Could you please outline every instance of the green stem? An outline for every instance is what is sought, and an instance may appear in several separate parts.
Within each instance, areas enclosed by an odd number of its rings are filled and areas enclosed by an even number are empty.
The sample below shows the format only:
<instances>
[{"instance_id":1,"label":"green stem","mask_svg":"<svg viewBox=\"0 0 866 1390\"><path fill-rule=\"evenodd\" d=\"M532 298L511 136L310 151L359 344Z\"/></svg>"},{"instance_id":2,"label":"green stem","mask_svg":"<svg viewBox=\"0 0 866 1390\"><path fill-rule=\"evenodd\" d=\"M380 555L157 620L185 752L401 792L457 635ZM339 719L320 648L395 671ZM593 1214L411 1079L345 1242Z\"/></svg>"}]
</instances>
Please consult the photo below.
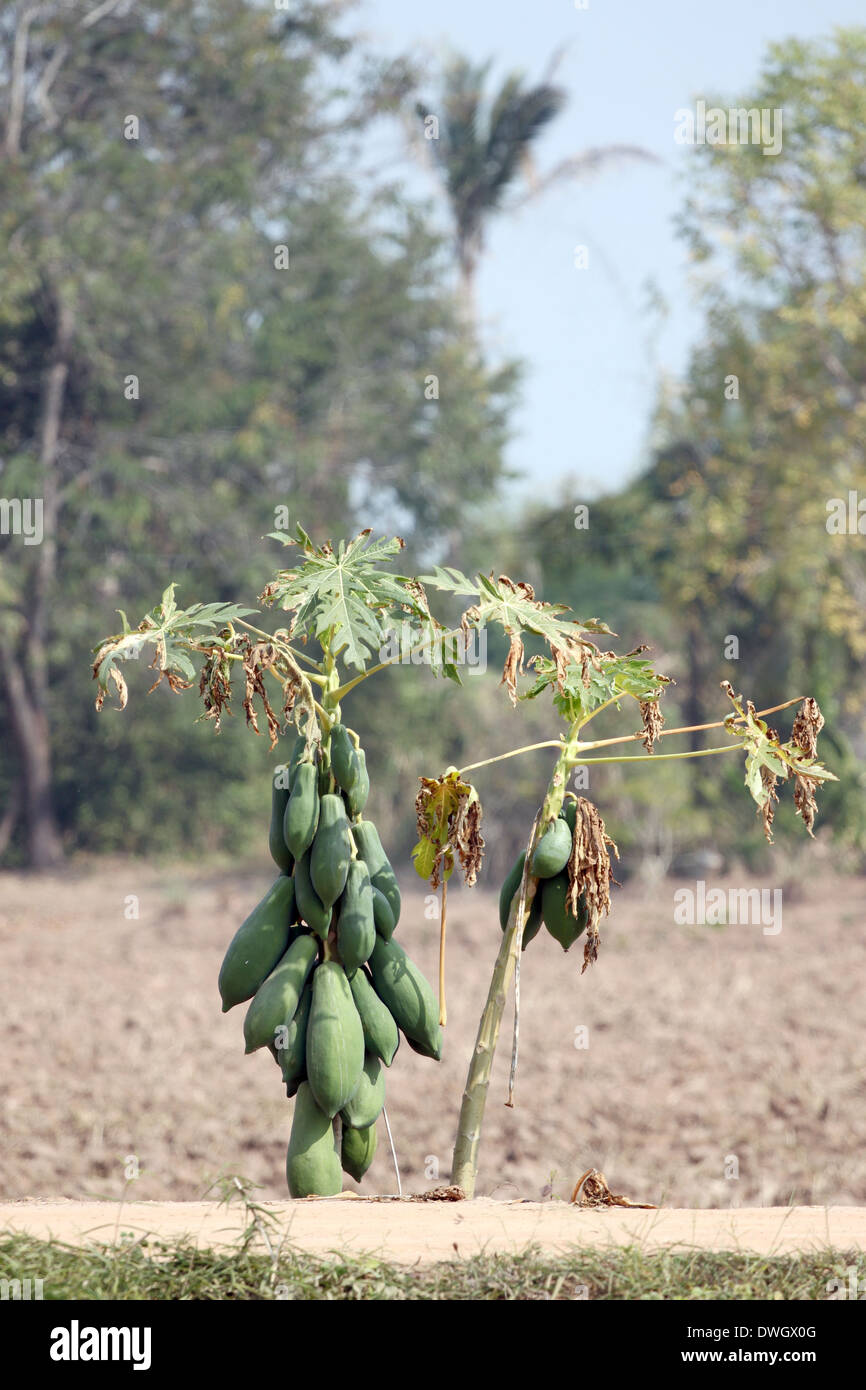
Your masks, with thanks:
<instances>
[{"instance_id":1,"label":"green stem","mask_svg":"<svg viewBox=\"0 0 866 1390\"><path fill-rule=\"evenodd\" d=\"M525 746L460 768L458 773L461 777L466 773L507 759L527 752L550 747L561 749L563 745L561 740L548 740Z\"/></svg>"},{"instance_id":2,"label":"green stem","mask_svg":"<svg viewBox=\"0 0 866 1390\"><path fill-rule=\"evenodd\" d=\"M580 762L580 766L608 763L627 763L633 761L654 761L692 758L712 755L729 751L743 751L743 744L725 745L703 750L689 750L677 753L612 756L584 759Z\"/></svg>"}]
</instances>

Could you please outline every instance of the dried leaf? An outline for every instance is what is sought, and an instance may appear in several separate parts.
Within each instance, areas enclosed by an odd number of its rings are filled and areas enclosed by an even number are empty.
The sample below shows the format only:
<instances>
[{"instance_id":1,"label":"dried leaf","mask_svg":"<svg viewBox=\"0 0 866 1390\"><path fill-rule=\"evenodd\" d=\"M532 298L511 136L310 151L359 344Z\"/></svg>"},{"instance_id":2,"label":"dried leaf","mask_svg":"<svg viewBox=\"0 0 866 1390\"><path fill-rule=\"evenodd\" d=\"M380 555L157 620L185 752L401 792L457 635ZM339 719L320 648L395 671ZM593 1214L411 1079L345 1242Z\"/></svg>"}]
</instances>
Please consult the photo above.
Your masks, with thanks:
<instances>
[{"instance_id":1,"label":"dried leaf","mask_svg":"<svg viewBox=\"0 0 866 1390\"><path fill-rule=\"evenodd\" d=\"M765 797L763 804L759 806L756 814L761 815L766 841L771 844L773 843L772 827L774 818L774 806L779 800L776 789L778 782L778 778L774 772L766 766L762 766L760 770Z\"/></svg>"},{"instance_id":2,"label":"dried leaf","mask_svg":"<svg viewBox=\"0 0 866 1390\"><path fill-rule=\"evenodd\" d=\"M598 927L602 913L609 914L611 906L610 885L617 882L613 876L609 848L619 857L619 851L611 837L607 835L604 823L596 805L581 796L576 803L576 817L571 856L568 863L569 883L568 906L576 919L579 915L579 900L583 896L588 918L582 973L597 958L600 941Z\"/></svg>"},{"instance_id":3,"label":"dried leaf","mask_svg":"<svg viewBox=\"0 0 866 1390\"><path fill-rule=\"evenodd\" d=\"M654 1204L634 1202L623 1196L612 1193L604 1174L592 1167L579 1180L573 1190L570 1203L580 1207L605 1208L616 1206L637 1209L657 1209Z\"/></svg>"},{"instance_id":4,"label":"dried leaf","mask_svg":"<svg viewBox=\"0 0 866 1390\"><path fill-rule=\"evenodd\" d=\"M825 722L824 718L815 699L808 696L803 702L795 718L792 729L792 742L810 758L817 758L817 738Z\"/></svg>"},{"instance_id":5,"label":"dried leaf","mask_svg":"<svg viewBox=\"0 0 866 1390\"><path fill-rule=\"evenodd\" d=\"M801 816L805 827L810 836L814 838L813 829L817 808L815 793L818 783L815 779L798 772L795 776L794 802L796 813Z\"/></svg>"},{"instance_id":6,"label":"dried leaf","mask_svg":"<svg viewBox=\"0 0 866 1390\"><path fill-rule=\"evenodd\" d=\"M506 659L500 684L506 684L511 704L515 707L518 703L517 692L517 675L524 672L524 647L522 639L518 633L511 633L509 653Z\"/></svg>"},{"instance_id":7,"label":"dried leaf","mask_svg":"<svg viewBox=\"0 0 866 1390\"><path fill-rule=\"evenodd\" d=\"M484 841L480 829L482 810L477 791L454 770L446 773L439 779L421 777L415 805L419 841L413 853L416 871L436 889L444 878L448 878L453 869L455 849L459 857L466 884L472 887L476 881L484 850Z\"/></svg>"},{"instance_id":8,"label":"dried leaf","mask_svg":"<svg viewBox=\"0 0 866 1390\"><path fill-rule=\"evenodd\" d=\"M280 722L270 703L263 676L274 666L278 653L272 643L265 641L253 643L245 636L242 640L243 659L242 663L245 685L243 702L247 723L256 734L260 732L253 702L256 695L260 700L267 719L270 742L270 750L274 748L281 730Z\"/></svg>"},{"instance_id":9,"label":"dried leaf","mask_svg":"<svg viewBox=\"0 0 866 1390\"><path fill-rule=\"evenodd\" d=\"M664 717L661 712L659 698L639 702L639 706L643 723L643 732L641 737L647 753L653 753L655 741L664 726Z\"/></svg>"}]
</instances>

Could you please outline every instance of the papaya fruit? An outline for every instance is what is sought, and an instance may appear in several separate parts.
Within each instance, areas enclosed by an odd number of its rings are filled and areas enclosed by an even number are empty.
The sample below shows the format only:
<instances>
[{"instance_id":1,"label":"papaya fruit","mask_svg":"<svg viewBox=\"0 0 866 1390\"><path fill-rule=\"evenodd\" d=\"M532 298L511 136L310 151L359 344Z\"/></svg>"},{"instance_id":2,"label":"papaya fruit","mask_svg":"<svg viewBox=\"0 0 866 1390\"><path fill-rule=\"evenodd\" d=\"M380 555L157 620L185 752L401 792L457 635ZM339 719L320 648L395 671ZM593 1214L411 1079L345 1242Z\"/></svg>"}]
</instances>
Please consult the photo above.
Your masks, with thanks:
<instances>
[{"instance_id":1,"label":"papaya fruit","mask_svg":"<svg viewBox=\"0 0 866 1390\"><path fill-rule=\"evenodd\" d=\"M559 813L560 817L566 821L573 836L576 823L577 802L572 798L568 798L564 803L562 808Z\"/></svg>"},{"instance_id":2,"label":"papaya fruit","mask_svg":"<svg viewBox=\"0 0 866 1390\"><path fill-rule=\"evenodd\" d=\"M288 761L288 784L290 793L293 788L298 767L305 758L307 745L305 735L297 733Z\"/></svg>"},{"instance_id":3,"label":"papaya fruit","mask_svg":"<svg viewBox=\"0 0 866 1390\"><path fill-rule=\"evenodd\" d=\"M377 938L369 963L375 990L390 1011L396 1023L410 1041L418 1045L416 1049L437 1060L441 1060L442 1036L439 1021L439 1007L429 983L396 941Z\"/></svg>"},{"instance_id":4,"label":"papaya fruit","mask_svg":"<svg viewBox=\"0 0 866 1390\"><path fill-rule=\"evenodd\" d=\"M341 796L329 793L321 797L319 819L309 858L311 882L316 893L325 908L330 908L342 894L346 885L349 866L352 856L352 841L345 807Z\"/></svg>"},{"instance_id":5,"label":"papaya fruit","mask_svg":"<svg viewBox=\"0 0 866 1390\"><path fill-rule=\"evenodd\" d=\"M566 819L558 818L544 832L537 844L530 865L533 876L540 878L550 878L564 869L571 854L572 844L572 834Z\"/></svg>"},{"instance_id":6,"label":"papaya fruit","mask_svg":"<svg viewBox=\"0 0 866 1390\"><path fill-rule=\"evenodd\" d=\"M313 981L313 995L306 1036L306 1063L308 1080L317 1104L332 1119L352 1097L360 1082L365 1058L363 1029L346 974L341 965L334 961L326 961L317 968Z\"/></svg>"},{"instance_id":7,"label":"papaya fruit","mask_svg":"<svg viewBox=\"0 0 866 1390\"><path fill-rule=\"evenodd\" d=\"M395 927L399 920L401 905L401 893L392 866L386 857L385 864L378 871L371 875L371 883L386 899L390 908Z\"/></svg>"},{"instance_id":8,"label":"papaya fruit","mask_svg":"<svg viewBox=\"0 0 866 1390\"><path fill-rule=\"evenodd\" d=\"M296 861L294 872L295 893L297 909L304 922L323 939L327 934L330 927L332 914L330 908L325 908L315 891L310 878L309 853L307 852Z\"/></svg>"},{"instance_id":9,"label":"papaya fruit","mask_svg":"<svg viewBox=\"0 0 866 1390\"><path fill-rule=\"evenodd\" d=\"M342 1189L342 1171L341 1156L337 1148L332 1120L318 1107L310 1083L302 1082L297 1093L286 1162L286 1177L291 1198L301 1198L313 1195L336 1196Z\"/></svg>"},{"instance_id":10,"label":"papaya fruit","mask_svg":"<svg viewBox=\"0 0 866 1390\"><path fill-rule=\"evenodd\" d=\"M374 1124L382 1110L385 1100L385 1078L379 1058L372 1054L366 1054L360 1082L354 1094L340 1112L343 1122L353 1128L362 1129Z\"/></svg>"},{"instance_id":11,"label":"papaya fruit","mask_svg":"<svg viewBox=\"0 0 866 1390\"><path fill-rule=\"evenodd\" d=\"M354 817L360 816L363 811L369 797L370 785L369 775L366 766L366 755L360 747L357 751L358 765L358 774L352 787L345 791L345 795L350 815Z\"/></svg>"},{"instance_id":12,"label":"papaya fruit","mask_svg":"<svg viewBox=\"0 0 866 1390\"><path fill-rule=\"evenodd\" d=\"M312 982L308 979L303 990L297 1009L290 1023L286 1026L284 1038L280 1039L283 1043L283 1047L277 1046L275 1054L280 1064L288 1096L295 1094L302 1080L306 1079L305 1063L306 1053L306 1031L312 999Z\"/></svg>"},{"instance_id":13,"label":"papaya fruit","mask_svg":"<svg viewBox=\"0 0 866 1390\"><path fill-rule=\"evenodd\" d=\"M502 931L506 930L512 900L520 885L526 854L523 850L504 880L500 891L499 902L499 918Z\"/></svg>"},{"instance_id":14,"label":"papaya fruit","mask_svg":"<svg viewBox=\"0 0 866 1390\"><path fill-rule=\"evenodd\" d=\"M294 916L294 879L281 874L235 933L222 962L218 983L224 1013L236 1005L251 999L286 951L289 943L291 922Z\"/></svg>"},{"instance_id":15,"label":"papaya fruit","mask_svg":"<svg viewBox=\"0 0 866 1390\"><path fill-rule=\"evenodd\" d=\"M366 1051L377 1055L388 1067L399 1047L399 1031L396 1023L385 1003L378 996L371 982L368 972L363 967L358 969L350 979L350 988L361 1021Z\"/></svg>"},{"instance_id":16,"label":"papaya fruit","mask_svg":"<svg viewBox=\"0 0 866 1390\"><path fill-rule=\"evenodd\" d=\"M377 1135L376 1124L374 1123L367 1127L359 1129L347 1125L343 1126L341 1153L341 1163L343 1171L358 1182L362 1181L374 1158L377 1146Z\"/></svg>"},{"instance_id":17,"label":"papaya fruit","mask_svg":"<svg viewBox=\"0 0 866 1390\"><path fill-rule=\"evenodd\" d=\"M360 771L360 762L355 746L347 729L339 722L332 726L330 736L330 751L331 769L336 782L343 792L348 792L354 786Z\"/></svg>"},{"instance_id":18,"label":"papaya fruit","mask_svg":"<svg viewBox=\"0 0 866 1390\"><path fill-rule=\"evenodd\" d=\"M580 912L577 918L573 916L567 904L569 888L569 876L565 871L544 880L541 889L542 917L547 930L559 943L566 952L586 928L587 920L583 897L579 901Z\"/></svg>"},{"instance_id":19,"label":"papaya fruit","mask_svg":"<svg viewBox=\"0 0 866 1390\"><path fill-rule=\"evenodd\" d=\"M351 826L351 831L359 856L367 865L372 881L375 876L388 862L379 837L378 832L373 822L369 820L358 820Z\"/></svg>"},{"instance_id":20,"label":"papaya fruit","mask_svg":"<svg viewBox=\"0 0 866 1390\"><path fill-rule=\"evenodd\" d=\"M245 1050L247 1054L274 1041L277 1029L291 1021L296 1013L304 986L317 958L318 942L313 935L305 933L298 936L289 947L280 961L260 987L249 1006L244 1021Z\"/></svg>"},{"instance_id":21,"label":"papaya fruit","mask_svg":"<svg viewBox=\"0 0 866 1390\"><path fill-rule=\"evenodd\" d=\"M376 940L373 897L367 866L357 858L350 863L345 888L340 899L339 916L337 924L337 943L340 956L346 973L350 978L368 959Z\"/></svg>"},{"instance_id":22,"label":"papaya fruit","mask_svg":"<svg viewBox=\"0 0 866 1390\"><path fill-rule=\"evenodd\" d=\"M395 928L394 916L387 898L376 886L371 884L374 920L376 931L386 940L392 936Z\"/></svg>"},{"instance_id":23,"label":"papaya fruit","mask_svg":"<svg viewBox=\"0 0 866 1390\"><path fill-rule=\"evenodd\" d=\"M288 773L286 766L281 766L272 773L272 793L271 816L269 831L269 849L272 857L278 868L285 874L291 874L294 861L291 852L286 844L283 833L283 825L285 810L289 798Z\"/></svg>"},{"instance_id":24,"label":"papaya fruit","mask_svg":"<svg viewBox=\"0 0 866 1390\"><path fill-rule=\"evenodd\" d=\"M302 856L313 842L319 819L320 811L316 768L311 762L302 762L297 768L284 816L284 838L289 849L296 860Z\"/></svg>"},{"instance_id":25,"label":"papaya fruit","mask_svg":"<svg viewBox=\"0 0 866 1390\"><path fill-rule=\"evenodd\" d=\"M522 851L503 883L499 901L499 917L502 930L506 930L511 903L520 886L526 851ZM540 884L532 900L524 928L522 946L524 950L540 930L542 923Z\"/></svg>"}]
</instances>

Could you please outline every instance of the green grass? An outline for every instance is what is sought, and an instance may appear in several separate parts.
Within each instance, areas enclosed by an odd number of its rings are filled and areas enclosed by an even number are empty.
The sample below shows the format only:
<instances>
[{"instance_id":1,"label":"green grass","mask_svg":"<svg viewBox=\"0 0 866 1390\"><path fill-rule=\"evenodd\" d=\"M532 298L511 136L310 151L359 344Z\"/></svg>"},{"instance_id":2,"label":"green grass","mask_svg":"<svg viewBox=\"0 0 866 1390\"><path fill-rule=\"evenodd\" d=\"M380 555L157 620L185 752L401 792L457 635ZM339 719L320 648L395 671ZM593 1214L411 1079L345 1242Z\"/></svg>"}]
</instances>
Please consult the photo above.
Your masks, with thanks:
<instances>
[{"instance_id":1,"label":"green grass","mask_svg":"<svg viewBox=\"0 0 866 1390\"><path fill-rule=\"evenodd\" d=\"M188 1242L131 1241L116 1247L74 1247L15 1234L0 1237L0 1278L42 1278L45 1299L124 1300L258 1300L278 1298L309 1301L380 1300L564 1301L584 1297L597 1300L825 1300L829 1279L848 1281L848 1268L855 1266L858 1278L866 1278L866 1256L835 1251L799 1256L765 1257L732 1252L644 1253L633 1247L611 1251L583 1250L552 1258L533 1248L521 1254L486 1255L408 1268L363 1255L320 1257L288 1248L270 1256L242 1248L225 1252L200 1249Z\"/></svg>"}]
</instances>

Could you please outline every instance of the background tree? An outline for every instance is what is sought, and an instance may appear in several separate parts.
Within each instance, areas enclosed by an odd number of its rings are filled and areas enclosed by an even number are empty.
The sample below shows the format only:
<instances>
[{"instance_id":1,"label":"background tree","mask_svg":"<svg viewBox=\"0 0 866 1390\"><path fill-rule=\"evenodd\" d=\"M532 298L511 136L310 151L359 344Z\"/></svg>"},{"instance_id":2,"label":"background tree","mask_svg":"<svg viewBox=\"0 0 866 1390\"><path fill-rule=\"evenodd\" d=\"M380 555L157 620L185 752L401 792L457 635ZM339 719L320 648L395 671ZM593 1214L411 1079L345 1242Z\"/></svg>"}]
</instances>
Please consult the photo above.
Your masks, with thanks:
<instances>
[{"instance_id":1,"label":"background tree","mask_svg":"<svg viewBox=\"0 0 866 1390\"><path fill-rule=\"evenodd\" d=\"M42 498L45 541L27 547L17 535L0 536L1 836L34 867L57 862L63 838L73 845L123 849L219 843L236 832L255 758L228 734L220 771L212 766L212 746L188 745L190 804L182 807L150 760L149 735L174 714L171 704L150 714L133 737L109 726L97 731L72 653L93 640L115 605L134 610L168 568L190 602L198 589L258 593L263 566L256 548L282 505L336 530L358 509L375 521L397 514L402 532L430 547L496 485L514 369L489 370L462 332L444 285L448 258L417 210L396 190L354 176L367 123L403 101L411 75L401 62L383 65L339 31L343 4L298 4L288 16L252 2L111 4L11 7L0 18L0 84L6 89L0 169L0 422L0 488L5 498ZM425 382L440 382L439 399L426 399ZM99 828L98 801L114 811ZM237 796L218 795L227 775Z\"/></svg>"},{"instance_id":2,"label":"background tree","mask_svg":"<svg viewBox=\"0 0 866 1390\"><path fill-rule=\"evenodd\" d=\"M814 47L794 41L773 46L750 106L784 109L783 152L766 158L757 144L700 145L682 230L704 275L706 328L684 382L670 385L661 396L655 426L657 446L651 467L621 494L593 507L590 531L566 535L568 518L552 513L542 523L546 584L570 569L573 588L613 584L612 623L639 621L638 636L673 647L674 661L662 667L677 676L683 722L694 723L716 698L719 679L760 692L770 704L807 682L835 730L834 761L848 762L848 772L827 802L828 817L864 846L863 783L853 761L866 747L864 720L866 553L861 529L834 531L827 505L852 493L866 500L866 184L863 160L866 147L866 31L854 28ZM707 814L694 820L697 834L719 838L728 774L702 768L697 780ZM720 834L730 842L735 833L728 823Z\"/></svg>"},{"instance_id":3,"label":"background tree","mask_svg":"<svg viewBox=\"0 0 866 1390\"><path fill-rule=\"evenodd\" d=\"M532 86L519 71L507 75L492 93L485 92L492 63L473 64L469 59L455 54L444 67L440 97L435 105L417 102L416 110L424 128L425 140L442 181L454 225L454 243L464 305L470 317L474 317L476 269L484 249L488 225L510 196L512 210L564 178L581 178L619 157L652 158L648 153L635 146L614 145L590 149L558 163L544 175L536 172L532 151L548 125L566 108L567 91L552 81L555 61L540 82Z\"/></svg>"}]
</instances>

